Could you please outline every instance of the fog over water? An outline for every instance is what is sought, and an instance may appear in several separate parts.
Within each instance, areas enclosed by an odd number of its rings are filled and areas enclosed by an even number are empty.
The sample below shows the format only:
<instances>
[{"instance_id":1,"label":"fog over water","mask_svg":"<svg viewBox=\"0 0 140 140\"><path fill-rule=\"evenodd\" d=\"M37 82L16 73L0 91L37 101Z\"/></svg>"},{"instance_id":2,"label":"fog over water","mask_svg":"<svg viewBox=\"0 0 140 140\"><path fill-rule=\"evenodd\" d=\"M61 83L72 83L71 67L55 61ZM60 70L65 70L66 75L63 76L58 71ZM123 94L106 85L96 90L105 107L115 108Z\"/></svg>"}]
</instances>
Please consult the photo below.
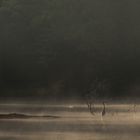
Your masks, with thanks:
<instances>
[{"instance_id":1,"label":"fog over water","mask_svg":"<svg viewBox=\"0 0 140 140\"><path fill-rule=\"evenodd\" d=\"M40 106L42 105L12 104L0 104L0 113L5 113L14 112L27 114L34 115L46 115L59 116L59 118L43 118L15 119L0 119L0 138L4 140L12 140L12 139L16 140L20 139L21 140L37 140L41 139L46 140L68 140L72 139L77 140L106 140L106 139L111 140L115 140L119 139L124 140L134 139L139 140L140 136L139 132L140 126L140 107L138 104L136 108L136 113L134 112L132 104L126 104L107 105L106 110L106 116L102 117L101 114L102 109L102 105L96 104L96 112L94 116L90 114L88 109L86 105L77 104L55 105L47 105Z\"/></svg>"},{"instance_id":2,"label":"fog over water","mask_svg":"<svg viewBox=\"0 0 140 140\"><path fill-rule=\"evenodd\" d=\"M93 140L140 140L140 99L140 31L140 1L138 0L44 0L0 0L0 140Z\"/></svg>"}]
</instances>

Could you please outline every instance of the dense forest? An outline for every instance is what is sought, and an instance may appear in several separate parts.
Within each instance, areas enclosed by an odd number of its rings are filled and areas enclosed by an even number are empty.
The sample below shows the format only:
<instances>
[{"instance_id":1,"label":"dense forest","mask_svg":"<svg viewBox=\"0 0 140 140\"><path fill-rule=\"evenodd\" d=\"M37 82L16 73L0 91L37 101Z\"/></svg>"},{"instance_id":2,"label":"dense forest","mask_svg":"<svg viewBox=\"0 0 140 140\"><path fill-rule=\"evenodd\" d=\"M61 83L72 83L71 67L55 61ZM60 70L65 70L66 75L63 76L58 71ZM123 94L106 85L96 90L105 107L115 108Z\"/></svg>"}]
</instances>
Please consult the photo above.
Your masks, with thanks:
<instances>
[{"instance_id":1,"label":"dense forest","mask_svg":"<svg viewBox=\"0 0 140 140\"><path fill-rule=\"evenodd\" d=\"M139 96L140 68L140 20L139 16L140 10L140 1L124 0L114 1L110 0L48 0L0 0L0 96L37 96L45 97L49 96L56 97L82 97L92 84L94 84L95 79L102 81L106 80L109 84L109 88L108 92L99 95L100 98L105 96L118 97L132 95Z\"/></svg>"}]
</instances>

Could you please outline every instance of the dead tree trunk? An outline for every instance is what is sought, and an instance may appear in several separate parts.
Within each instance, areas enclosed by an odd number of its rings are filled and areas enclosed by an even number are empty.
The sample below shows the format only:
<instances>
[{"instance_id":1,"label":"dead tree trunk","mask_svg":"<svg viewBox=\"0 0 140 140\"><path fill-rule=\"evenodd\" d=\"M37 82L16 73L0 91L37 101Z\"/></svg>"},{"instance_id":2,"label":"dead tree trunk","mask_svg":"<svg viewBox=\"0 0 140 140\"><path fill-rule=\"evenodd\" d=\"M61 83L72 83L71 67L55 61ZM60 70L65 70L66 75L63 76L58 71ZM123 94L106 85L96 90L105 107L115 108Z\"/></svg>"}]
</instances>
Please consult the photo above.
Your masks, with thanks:
<instances>
[{"instance_id":1,"label":"dead tree trunk","mask_svg":"<svg viewBox=\"0 0 140 140\"><path fill-rule=\"evenodd\" d=\"M95 102L98 97L104 98L103 97L106 91L107 84L105 80L99 80L97 79L93 81L90 83L89 89L88 87L86 94L85 92L85 97L86 103L89 111L93 116L96 112L95 107Z\"/></svg>"}]
</instances>

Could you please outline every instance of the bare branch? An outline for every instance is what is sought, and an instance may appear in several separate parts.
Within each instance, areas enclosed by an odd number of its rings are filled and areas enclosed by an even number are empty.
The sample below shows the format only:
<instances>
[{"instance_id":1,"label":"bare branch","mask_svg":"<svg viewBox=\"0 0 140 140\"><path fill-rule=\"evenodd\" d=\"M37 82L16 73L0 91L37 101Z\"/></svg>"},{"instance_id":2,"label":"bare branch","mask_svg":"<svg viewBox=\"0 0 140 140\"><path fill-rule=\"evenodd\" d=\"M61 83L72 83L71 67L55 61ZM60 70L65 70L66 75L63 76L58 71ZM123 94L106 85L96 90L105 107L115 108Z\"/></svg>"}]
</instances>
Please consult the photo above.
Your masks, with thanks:
<instances>
[{"instance_id":1,"label":"bare branch","mask_svg":"<svg viewBox=\"0 0 140 140\"><path fill-rule=\"evenodd\" d=\"M86 93L85 92L85 97L86 103L90 113L93 115L95 114L95 102L98 96L99 97L104 96L104 92L105 94L107 87L108 89L108 84L107 80L100 80L96 78L97 79L93 80L90 84L89 82L89 86ZM103 104L104 106L104 110L103 115L105 111L105 104Z\"/></svg>"}]
</instances>

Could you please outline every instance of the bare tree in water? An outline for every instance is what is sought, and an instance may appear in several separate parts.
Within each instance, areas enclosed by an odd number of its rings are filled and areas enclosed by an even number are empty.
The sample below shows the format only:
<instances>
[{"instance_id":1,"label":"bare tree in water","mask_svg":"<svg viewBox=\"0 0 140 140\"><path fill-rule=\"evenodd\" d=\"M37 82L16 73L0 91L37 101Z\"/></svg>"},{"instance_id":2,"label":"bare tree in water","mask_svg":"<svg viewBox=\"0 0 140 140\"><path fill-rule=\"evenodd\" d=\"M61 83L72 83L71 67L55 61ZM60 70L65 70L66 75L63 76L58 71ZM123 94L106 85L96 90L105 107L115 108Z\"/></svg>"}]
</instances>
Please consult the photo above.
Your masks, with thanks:
<instances>
[{"instance_id":1,"label":"bare tree in water","mask_svg":"<svg viewBox=\"0 0 140 140\"><path fill-rule=\"evenodd\" d=\"M97 99L101 98L101 100L102 100L104 104L103 105L103 109L104 111L105 112L105 103L104 99L105 95L107 92L109 88L109 85L107 80L100 80L96 78L96 79L91 82L90 82L89 86L85 92L85 97L86 103L89 111L93 116L96 112L95 104L97 100ZM104 115L106 114L104 113Z\"/></svg>"}]
</instances>

